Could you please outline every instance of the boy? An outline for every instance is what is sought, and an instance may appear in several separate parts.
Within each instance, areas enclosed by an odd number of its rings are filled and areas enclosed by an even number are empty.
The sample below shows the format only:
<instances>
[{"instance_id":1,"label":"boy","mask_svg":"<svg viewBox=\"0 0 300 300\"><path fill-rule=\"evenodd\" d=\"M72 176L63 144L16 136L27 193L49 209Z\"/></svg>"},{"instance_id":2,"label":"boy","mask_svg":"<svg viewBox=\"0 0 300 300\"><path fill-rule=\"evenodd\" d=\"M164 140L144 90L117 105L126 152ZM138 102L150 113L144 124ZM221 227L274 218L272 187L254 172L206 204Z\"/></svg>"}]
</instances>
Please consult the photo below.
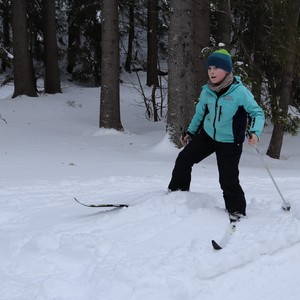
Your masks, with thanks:
<instances>
[{"instance_id":1,"label":"boy","mask_svg":"<svg viewBox=\"0 0 300 300\"><path fill-rule=\"evenodd\" d=\"M190 187L192 166L212 154L216 152L217 163L219 174L219 182L222 190L226 208L230 216L239 218L246 215L246 202L243 190L240 185L239 180L239 163L242 151L242 147L245 137L248 115L251 119L250 127L251 137L248 142L251 144L257 143L264 126L264 112L254 99L253 95L242 83L239 77L233 76L232 69L232 61L231 56L225 49L221 49L214 52L209 56L207 62L209 79L207 84L202 87L202 91L197 105L195 114L188 128L187 134L179 140L185 147L179 154L176 160L171 179L168 187L169 191L189 191Z\"/></svg>"}]
</instances>

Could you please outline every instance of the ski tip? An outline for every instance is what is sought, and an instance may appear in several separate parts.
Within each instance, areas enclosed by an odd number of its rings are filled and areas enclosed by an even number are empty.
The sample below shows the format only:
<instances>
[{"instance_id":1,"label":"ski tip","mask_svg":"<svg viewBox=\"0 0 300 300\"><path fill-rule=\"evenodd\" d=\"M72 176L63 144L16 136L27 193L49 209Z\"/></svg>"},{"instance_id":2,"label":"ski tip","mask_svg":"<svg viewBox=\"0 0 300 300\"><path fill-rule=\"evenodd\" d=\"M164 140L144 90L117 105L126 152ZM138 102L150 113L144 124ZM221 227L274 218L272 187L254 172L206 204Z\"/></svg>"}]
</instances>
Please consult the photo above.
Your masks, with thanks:
<instances>
[{"instance_id":1,"label":"ski tip","mask_svg":"<svg viewBox=\"0 0 300 300\"><path fill-rule=\"evenodd\" d=\"M215 250L220 250L223 248L214 240L212 240L212 245Z\"/></svg>"},{"instance_id":2,"label":"ski tip","mask_svg":"<svg viewBox=\"0 0 300 300\"><path fill-rule=\"evenodd\" d=\"M73 197L74 200L80 204L83 204L75 197Z\"/></svg>"}]
</instances>

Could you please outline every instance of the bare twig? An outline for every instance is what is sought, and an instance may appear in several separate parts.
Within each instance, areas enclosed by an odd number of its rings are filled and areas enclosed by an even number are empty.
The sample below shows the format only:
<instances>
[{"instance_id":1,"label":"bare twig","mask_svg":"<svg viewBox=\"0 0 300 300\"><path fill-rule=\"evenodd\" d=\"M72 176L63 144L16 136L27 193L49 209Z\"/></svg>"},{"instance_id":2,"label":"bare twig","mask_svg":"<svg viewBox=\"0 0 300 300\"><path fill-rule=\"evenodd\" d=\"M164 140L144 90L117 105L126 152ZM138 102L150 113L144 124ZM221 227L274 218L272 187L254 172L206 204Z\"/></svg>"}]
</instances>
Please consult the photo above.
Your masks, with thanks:
<instances>
[{"instance_id":1,"label":"bare twig","mask_svg":"<svg viewBox=\"0 0 300 300\"><path fill-rule=\"evenodd\" d=\"M3 118L1 114L0 115L0 119L6 123L7 125L7 121Z\"/></svg>"}]
</instances>

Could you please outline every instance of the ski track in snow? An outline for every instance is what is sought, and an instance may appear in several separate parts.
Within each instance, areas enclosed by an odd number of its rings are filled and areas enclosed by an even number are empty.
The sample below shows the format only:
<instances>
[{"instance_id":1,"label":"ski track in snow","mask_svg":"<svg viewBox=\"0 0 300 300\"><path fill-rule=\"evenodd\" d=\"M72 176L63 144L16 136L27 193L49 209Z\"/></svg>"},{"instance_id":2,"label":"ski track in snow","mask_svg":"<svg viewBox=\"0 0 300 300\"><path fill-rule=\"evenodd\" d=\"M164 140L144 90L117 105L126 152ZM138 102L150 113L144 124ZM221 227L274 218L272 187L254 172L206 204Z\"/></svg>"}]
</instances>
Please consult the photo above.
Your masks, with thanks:
<instances>
[{"instance_id":1,"label":"ski track in snow","mask_svg":"<svg viewBox=\"0 0 300 300\"><path fill-rule=\"evenodd\" d=\"M248 195L248 216L237 224L237 229L226 248L220 251L213 250L210 240L221 238L228 223L228 219L223 207L223 201L206 193L192 192L188 193L178 192L167 194L164 188L167 184L167 178L139 178L129 177L116 177L84 183L73 181L63 181L57 184L42 182L32 186L12 187L0 190L0 197L7 200L1 203L0 238L1 249L0 264L0 300L59 299L104 299L108 300L119 299L150 299L176 300L191 299L214 299L211 289L216 289L219 282L225 280L230 287L230 275L232 271L238 272L243 266L250 270L258 261L263 274L267 265L275 263L284 264L288 258L281 254L300 242L300 208L297 202L298 178L289 178L289 186L296 186L287 196L293 208L290 212L281 211L281 203L275 191L271 191L270 186L264 191L265 180L247 179L249 185L253 184L261 192L259 196ZM78 205L73 199L74 195L86 203L129 203L131 207L119 209L87 208ZM205 183L210 186L209 179L205 179ZM224 299L231 299L229 295L224 295ZM140 193L142 184L144 193Z\"/></svg>"}]
</instances>

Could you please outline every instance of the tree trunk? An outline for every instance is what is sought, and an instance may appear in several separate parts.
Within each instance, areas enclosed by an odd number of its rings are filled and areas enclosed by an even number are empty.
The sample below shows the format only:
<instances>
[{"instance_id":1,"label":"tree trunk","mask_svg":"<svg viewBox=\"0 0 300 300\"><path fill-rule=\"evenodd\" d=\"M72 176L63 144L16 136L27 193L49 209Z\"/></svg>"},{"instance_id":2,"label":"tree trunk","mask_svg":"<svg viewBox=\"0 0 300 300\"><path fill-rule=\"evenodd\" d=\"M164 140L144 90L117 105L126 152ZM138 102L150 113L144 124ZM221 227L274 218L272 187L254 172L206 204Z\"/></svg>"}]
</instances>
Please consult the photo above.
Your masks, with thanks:
<instances>
[{"instance_id":1,"label":"tree trunk","mask_svg":"<svg viewBox=\"0 0 300 300\"><path fill-rule=\"evenodd\" d=\"M120 118L120 100L119 77L120 58L119 55L119 40L118 17L118 0L102 0L101 11L102 9L102 27L101 25L102 33L102 41L101 84L100 116L99 126L105 128L112 128L117 130L121 130L123 129Z\"/></svg>"},{"instance_id":2,"label":"tree trunk","mask_svg":"<svg viewBox=\"0 0 300 300\"><path fill-rule=\"evenodd\" d=\"M76 64L76 62L77 56L80 50L80 29L79 24L77 24L75 16L77 12L79 9L81 1L79 0L72 0L70 5L69 3L68 20L68 41L67 62L67 72L71 75Z\"/></svg>"},{"instance_id":3,"label":"tree trunk","mask_svg":"<svg viewBox=\"0 0 300 300\"><path fill-rule=\"evenodd\" d=\"M126 71L127 72L131 73L132 54L133 48L134 35L135 31L134 20L134 8L135 0L130 0L129 5L129 25L128 44L127 53L125 65L124 67Z\"/></svg>"},{"instance_id":4,"label":"tree trunk","mask_svg":"<svg viewBox=\"0 0 300 300\"><path fill-rule=\"evenodd\" d=\"M230 0L223 0L218 2L216 18L217 18L217 43L224 43L227 48L230 48L231 25L231 9Z\"/></svg>"},{"instance_id":5,"label":"tree trunk","mask_svg":"<svg viewBox=\"0 0 300 300\"><path fill-rule=\"evenodd\" d=\"M3 46L5 50L8 50L8 48L10 44L10 36L9 32L10 30L9 25L10 19L10 9L9 2L8 0L4 0L2 4L2 9L3 13L1 17L2 17L3 38ZM7 66L9 65L9 64L6 57L4 58L3 56L1 66L2 67L2 71L5 71Z\"/></svg>"},{"instance_id":6,"label":"tree trunk","mask_svg":"<svg viewBox=\"0 0 300 300\"><path fill-rule=\"evenodd\" d=\"M285 119L288 113L288 109L289 101L291 93L293 76L294 67L296 55L296 40L298 37L296 33L300 10L300 0L295 1L291 1L287 8L286 18L287 22L287 31L285 53L286 61L284 70L282 75L281 86L280 94L279 107L281 111L281 117ZM274 126L271 139L267 153L271 158L279 159L281 151L283 140L284 132L284 128L283 124L279 120Z\"/></svg>"},{"instance_id":7,"label":"tree trunk","mask_svg":"<svg viewBox=\"0 0 300 300\"><path fill-rule=\"evenodd\" d=\"M37 96L31 55L30 54L28 44L27 28L26 9L26 0L13 0L12 3L12 20L13 42L13 57L14 55L13 63L14 71L13 69L14 77L14 93L12 97L16 97L20 95L26 95L31 97L35 97Z\"/></svg>"},{"instance_id":8,"label":"tree trunk","mask_svg":"<svg viewBox=\"0 0 300 300\"><path fill-rule=\"evenodd\" d=\"M179 147L181 146L179 141L180 131L180 126L186 127L189 123L194 112L194 71L193 38L193 0L180 1L176 0L170 0L170 9L171 13L170 18L169 39L168 78L168 102L167 125L167 130L170 136L170 139Z\"/></svg>"},{"instance_id":9,"label":"tree trunk","mask_svg":"<svg viewBox=\"0 0 300 300\"><path fill-rule=\"evenodd\" d=\"M254 52L253 67L252 65L253 71L253 75L252 77L253 81L252 88L252 92L258 104L261 104L262 78L262 72L261 67L263 63L264 44L263 40L265 33L264 29L265 11L264 9L265 5L264 1L256 0L255 7L255 21Z\"/></svg>"},{"instance_id":10,"label":"tree trunk","mask_svg":"<svg viewBox=\"0 0 300 300\"><path fill-rule=\"evenodd\" d=\"M45 75L44 82L45 92L50 94L61 93L60 80L58 62L58 54L56 32L55 4L55 1L51 0L43 0L43 9L44 31L44 53L45 71Z\"/></svg>"},{"instance_id":11,"label":"tree trunk","mask_svg":"<svg viewBox=\"0 0 300 300\"><path fill-rule=\"evenodd\" d=\"M157 32L158 12L157 8L158 4L158 0L148 0L148 15L147 22L148 20L147 41L147 77L147 85L150 86L152 85L159 86L157 70L158 60L157 44L158 44Z\"/></svg>"},{"instance_id":12,"label":"tree trunk","mask_svg":"<svg viewBox=\"0 0 300 300\"><path fill-rule=\"evenodd\" d=\"M194 57L194 99L197 100L199 96L201 87L203 85L207 82L208 77L207 73L206 60L204 49L209 46L210 30L210 16L209 1L195 0L193 5L193 32L194 36L193 41L194 51L193 49ZM201 30L198 29L201 28Z\"/></svg>"},{"instance_id":13,"label":"tree trunk","mask_svg":"<svg viewBox=\"0 0 300 300\"><path fill-rule=\"evenodd\" d=\"M100 86L101 84L101 55L102 51L101 42L101 24L98 19L98 17L95 13L92 17L92 21L93 25L91 32L92 34L91 36L92 40L91 45L93 46L94 50L94 54L93 59L94 61L92 65L92 73L94 76L94 80L95 86Z\"/></svg>"}]
</instances>

